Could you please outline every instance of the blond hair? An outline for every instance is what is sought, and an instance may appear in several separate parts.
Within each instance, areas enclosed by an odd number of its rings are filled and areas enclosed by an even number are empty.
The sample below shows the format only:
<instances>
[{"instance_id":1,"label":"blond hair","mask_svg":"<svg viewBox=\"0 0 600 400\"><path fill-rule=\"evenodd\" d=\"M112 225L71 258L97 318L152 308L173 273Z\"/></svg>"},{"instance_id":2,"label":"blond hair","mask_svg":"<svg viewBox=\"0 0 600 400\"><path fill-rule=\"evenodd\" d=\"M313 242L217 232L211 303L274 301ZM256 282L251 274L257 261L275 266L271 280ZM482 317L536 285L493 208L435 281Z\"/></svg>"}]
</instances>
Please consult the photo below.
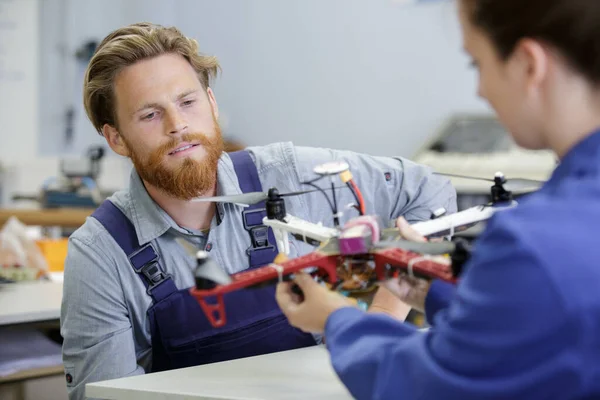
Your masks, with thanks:
<instances>
[{"instance_id":1,"label":"blond hair","mask_svg":"<svg viewBox=\"0 0 600 400\"><path fill-rule=\"evenodd\" d=\"M216 57L199 54L198 42L185 36L175 27L165 27L149 23L137 23L116 30L109 34L99 45L90 61L85 74L83 91L84 105L88 117L97 131L102 135L102 127L106 124L117 126L115 111L114 84L115 77L121 70L142 60L170 53L179 54L185 58L195 70L204 89L210 87L210 79L216 75L220 67Z\"/></svg>"}]
</instances>

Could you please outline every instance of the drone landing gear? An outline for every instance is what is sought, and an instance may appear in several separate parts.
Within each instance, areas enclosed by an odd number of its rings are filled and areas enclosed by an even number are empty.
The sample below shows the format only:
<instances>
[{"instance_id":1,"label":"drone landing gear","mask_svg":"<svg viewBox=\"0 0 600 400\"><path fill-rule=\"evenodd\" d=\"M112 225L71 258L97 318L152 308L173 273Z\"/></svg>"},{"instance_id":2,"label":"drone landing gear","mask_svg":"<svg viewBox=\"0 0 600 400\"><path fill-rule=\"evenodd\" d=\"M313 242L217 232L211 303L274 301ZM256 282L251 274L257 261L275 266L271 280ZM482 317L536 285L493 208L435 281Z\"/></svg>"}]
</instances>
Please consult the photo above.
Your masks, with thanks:
<instances>
[{"instance_id":1,"label":"drone landing gear","mask_svg":"<svg viewBox=\"0 0 600 400\"><path fill-rule=\"evenodd\" d=\"M378 251L374 254L376 265L404 266L400 268L396 267L392 267L392 269L398 269L407 271L411 275L416 276L420 274L427 279L437 278L452 283L456 283L456 278L453 273L450 263L440 262L429 258L425 256L396 248L391 248ZM390 277L384 275L389 274L389 270L382 268L378 268L378 281L384 281Z\"/></svg>"},{"instance_id":2,"label":"drone landing gear","mask_svg":"<svg viewBox=\"0 0 600 400\"><path fill-rule=\"evenodd\" d=\"M244 271L228 276L229 282L224 282L225 280L215 274L216 278L221 278L213 288L205 290L194 288L190 289L190 294L196 298L213 327L219 327L226 324L225 308L223 297L227 293L261 285L265 282L275 283L280 280L289 280L290 276L307 268L317 267L316 271L312 274L333 283L336 279L336 256L315 252L301 257L285 261L278 264L270 264L263 267ZM211 280L205 267L203 274L197 280L197 284L207 284L203 279ZM216 298L216 303L207 303L208 298ZM295 293L303 295L297 288ZM219 267L218 271L223 272Z\"/></svg>"},{"instance_id":3,"label":"drone landing gear","mask_svg":"<svg viewBox=\"0 0 600 400\"><path fill-rule=\"evenodd\" d=\"M197 299L200 305L213 327L221 327L226 324L225 305L223 299L223 294L217 294L216 297L216 304L209 304L205 298L199 298Z\"/></svg>"}]
</instances>

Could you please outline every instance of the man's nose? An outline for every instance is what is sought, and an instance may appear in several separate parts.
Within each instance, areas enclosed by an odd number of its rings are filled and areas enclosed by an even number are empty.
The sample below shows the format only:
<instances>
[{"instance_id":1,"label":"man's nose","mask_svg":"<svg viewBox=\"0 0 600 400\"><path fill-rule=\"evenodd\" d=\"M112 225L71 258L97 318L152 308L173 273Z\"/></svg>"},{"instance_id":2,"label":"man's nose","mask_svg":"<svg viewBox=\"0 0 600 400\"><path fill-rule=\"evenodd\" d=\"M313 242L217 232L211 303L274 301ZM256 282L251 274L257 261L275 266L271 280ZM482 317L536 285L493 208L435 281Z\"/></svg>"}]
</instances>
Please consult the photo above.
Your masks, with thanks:
<instances>
[{"instance_id":1,"label":"man's nose","mask_svg":"<svg viewBox=\"0 0 600 400\"><path fill-rule=\"evenodd\" d=\"M178 134L185 133L188 127L187 121L183 117L179 112L175 111L171 111L167 113L168 124L168 130L169 134Z\"/></svg>"}]
</instances>

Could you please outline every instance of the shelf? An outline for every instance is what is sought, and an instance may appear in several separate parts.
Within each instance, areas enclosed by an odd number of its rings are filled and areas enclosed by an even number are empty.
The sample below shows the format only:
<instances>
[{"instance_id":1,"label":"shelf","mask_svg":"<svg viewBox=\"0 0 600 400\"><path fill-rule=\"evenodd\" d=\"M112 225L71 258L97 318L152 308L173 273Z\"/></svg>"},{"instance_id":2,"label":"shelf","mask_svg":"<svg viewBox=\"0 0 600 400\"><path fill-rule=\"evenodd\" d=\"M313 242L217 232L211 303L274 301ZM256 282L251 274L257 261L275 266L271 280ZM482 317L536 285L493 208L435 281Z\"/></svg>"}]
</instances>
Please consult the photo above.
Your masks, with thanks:
<instances>
[{"instance_id":1,"label":"shelf","mask_svg":"<svg viewBox=\"0 0 600 400\"><path fill-rule=\"evenodd\" d=\"M31 209L0 209L0 226L4 225L10 217L14 216L22 223L29 226L42 226L47 227L51 226L72 227L79 227L85 222L86 218L92 214L94 210L85 208L61 208L59 209L45 209L41 210Z\"/></svg>"}]
</instances>

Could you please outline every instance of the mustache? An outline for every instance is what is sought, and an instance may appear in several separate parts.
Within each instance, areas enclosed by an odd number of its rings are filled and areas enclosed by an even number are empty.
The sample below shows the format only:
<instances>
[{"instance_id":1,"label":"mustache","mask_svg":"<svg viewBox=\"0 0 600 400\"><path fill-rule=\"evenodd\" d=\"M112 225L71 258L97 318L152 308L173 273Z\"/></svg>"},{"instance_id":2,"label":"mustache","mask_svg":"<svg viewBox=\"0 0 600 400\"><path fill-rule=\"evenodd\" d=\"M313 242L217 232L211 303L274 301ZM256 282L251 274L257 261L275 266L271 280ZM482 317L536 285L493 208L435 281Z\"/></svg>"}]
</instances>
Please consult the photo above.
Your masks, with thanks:
<instances>
[{"instance_id":1,"label":"mustache","mask_svg":"<svg viewBox=\"0 0 600 400\"><path fill-rule=\"evenodd\" d=\"M212 140L207 136L203 134L199 133L188 133L182 135L178 138L172 138L167 142L161 145L155 152L157 154L163 155L171 152L177 148L181 143L186 142L198 144L205 146L209 146L213 144L213 140Z\"/></svg>"}]
</instances>

